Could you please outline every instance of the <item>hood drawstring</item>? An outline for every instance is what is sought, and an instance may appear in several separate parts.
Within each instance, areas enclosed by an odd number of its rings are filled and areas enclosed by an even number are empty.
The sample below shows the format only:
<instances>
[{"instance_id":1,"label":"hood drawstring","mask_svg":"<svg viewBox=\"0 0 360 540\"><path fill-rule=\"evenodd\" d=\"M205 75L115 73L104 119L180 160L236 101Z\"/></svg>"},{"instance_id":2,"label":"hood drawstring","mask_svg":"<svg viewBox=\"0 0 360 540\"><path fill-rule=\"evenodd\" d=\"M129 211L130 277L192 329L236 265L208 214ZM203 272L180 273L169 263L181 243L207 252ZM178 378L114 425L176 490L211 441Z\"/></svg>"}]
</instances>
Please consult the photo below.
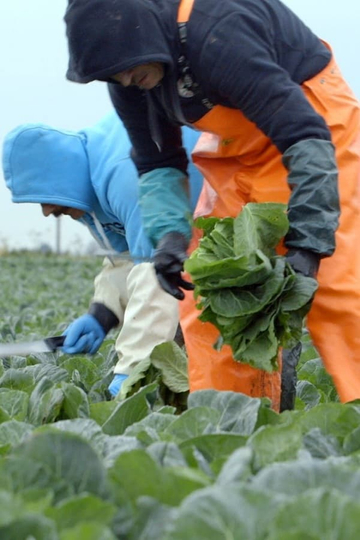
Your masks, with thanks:
<instances>
[{"instance_id":1,"label":"hood drawstring","mask_svg":"<svg viewBox=\"0 0 360 540\"><path fill-rule=\"evenodd\" d=\"M89 214L93 221L98 235L95 234L92 228L86 219L82 221L87 227L89 231L95 240L103 249L107 249L108 251L107 257L110 261L113 266L115 266L115 263L110 253L114 251L110 243L100 222L94 213L92 212Z\"/></svg>"}]
</instances>

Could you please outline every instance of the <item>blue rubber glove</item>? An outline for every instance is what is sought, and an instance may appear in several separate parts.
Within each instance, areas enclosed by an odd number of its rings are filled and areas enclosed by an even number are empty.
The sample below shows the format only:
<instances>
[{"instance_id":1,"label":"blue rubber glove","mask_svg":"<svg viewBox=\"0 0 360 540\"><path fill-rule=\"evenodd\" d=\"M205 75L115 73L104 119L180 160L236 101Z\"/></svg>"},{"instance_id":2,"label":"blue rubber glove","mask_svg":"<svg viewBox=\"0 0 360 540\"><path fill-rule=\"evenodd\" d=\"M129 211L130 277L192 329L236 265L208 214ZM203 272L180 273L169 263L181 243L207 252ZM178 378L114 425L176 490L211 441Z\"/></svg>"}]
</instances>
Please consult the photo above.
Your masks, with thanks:
<instances>
[{"instance_id":1,"label":"blue rubber glove","mask_svg":"<svg viewBox=\"0 0 360 540\"><path fill-rule=\"evenodd\" d=\"M114 397L118 394L124 381L128 378L128 375L124 374L115 374L113 379L109 386L108 387L110 394Z\"/></svg>"},{"instance_id":2,"label":"blue rubber glove","mask_svg":"<svg viewBox=\"0 0 360 540\"><path fill-rule=\"evenodd\" d=\"M106 334L103 328L96 318L89 314L85 314L74 321L67 328L64 333L66 337L62 349L65 353L70 354L86 353L95 354L104 340Z\"/></svg>"}]
</instances>

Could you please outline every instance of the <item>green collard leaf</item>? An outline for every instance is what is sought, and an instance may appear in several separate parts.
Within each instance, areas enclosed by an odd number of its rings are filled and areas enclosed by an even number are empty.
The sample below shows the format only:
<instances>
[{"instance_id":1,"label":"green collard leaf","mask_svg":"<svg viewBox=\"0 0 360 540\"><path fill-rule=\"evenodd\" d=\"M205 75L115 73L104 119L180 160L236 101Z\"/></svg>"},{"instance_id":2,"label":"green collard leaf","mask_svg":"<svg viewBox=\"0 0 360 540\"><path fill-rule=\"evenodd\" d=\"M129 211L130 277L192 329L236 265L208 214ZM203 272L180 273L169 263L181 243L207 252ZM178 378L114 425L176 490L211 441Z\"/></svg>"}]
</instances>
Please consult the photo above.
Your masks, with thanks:
<instances>
[{"instance_id":1,"label":"green collard leaf","mask_svg":"<svg viewBox=\"0 0 360 540\"><path fill-rule=\"evenodd\" d=\"M52 521L43 516L38 514L34 514L18 518L8 525L0 528L0 538L3 538L7 540L26 540L30 539L43 540L58 540L58 537L55 525Z\"/></svg>"},{"instance_id":2,"label":"green collard leaf","mask_svg":"<svg viewBox=\"0 0 360 540\"><path fill-rule=\"evenodd\" d=\"M327 538L334 540L355 540L358 536L360 528L360 502L351 500L349 497L335 490L330 490L322 488L318 488L301 495L294 500L288 501L280 510L270 525L270 533L269 540L277 540L280 538L289 538L286 536L279 536L287 534L297 534L299 538L313 538L321 540Z\"/></svg>"},{"instance_id":3,"label":"green collard leaf","mask_svg":"<svg viewBox=\"0 0 360 540\"><path fill-rule=\"evenodd\" d=\"M247 436L253 432L257 422L259 410L262 405L261 400L257 398L251 398L241 393L228 391L202 390L190 393L188 400L188 408L191 409L195 407L206 407L217 410L220 414L220 420L218 423L218 431L229 432Z\"/></svg>"},{"instance_id":4,"label":"green collard leaf","mask_svg":"<svg viewBox=\"0 0 360 540\"><path fill-rule=\"evenodd\" d=\"M48 431L34 431L29 439L14 449L6 464L6 473L11 482L14 490L19 491L29 487L40 488L48 488L54 491L55 497L57 502L67 497L85 492L104 497L106 481L105 469L97 454L85 440L75 434L56 430Z\"/></svg>"},{"instance_id":5,"label":"green collard leaf","mask_svg":"<svg viewBox=\"0 0 360 540\"><path fill-rule=\"evenodd\" d=\"M118 401L108 401L106 402L102 402L90 403L90 418L96 421L101 427L107 420L118 406Z\"/></svg>"},{"instance_id":6,"label":"green collard leaf","mask_svg":"<svg viewBox=\"0 0 360 540\"><path fill-rule=\"evenodd\" d=\"M18 390L12 390L8 388L0 388L0 407L10 416L8 417L16 420L23 421L26 419L29 399L28 393Z\"/></svg>"},{"instance_id":7,"label":"green collard leaf","mask_svg":"<svg viewBox=\"0 0 360 540\"><path fill-rule=\"evenodd\" d=\"M150 413L151 409L147 397L156 392L157 386L155 382L140 389L137 393L123 401L119 402L102 426L104 433L111 435L120 435L124 433L127 427L139 421Z\"/></svg>"},{"instance_id":8,"label":"green collard leaf","mask_svg":"<svg viewBox=\"0 0 360 540\"><path fill-rule=\"evenodd\" d=\"M116 510L115 506L109 502L100 499L94 495L83 494L69 498L62 501L55 507L49 508L44 514L56 523L58 530L69 529L76 526L79 522L92 522L103 525L110 525L115 514Z\"/></svg>"},{"instance_id":9,"label":"green collard leaf","mask_svg":"<svg viewBox=\"0 0 360 540\"><path fill-rule=\"evenodd\" d=\"M149 445L164 438L163 435L170 424L174 422L177 417L173 415L163 414L157 412L153 412L141 420L129 426L125 431L125 435L136 437L144 444Z\"/></svg>"},{"instance_id":10,"label":"green collard leaf","mask_svg":"<svg viewBox=\"0 0 360 540\"><path fill-rule=\"evenodd\" d=\"M145 450L135 450L130 452L121 454L109 471L109 477L111 481L114 493L119 492L119 497L122 498L122 494L125 493L127 498L135 502L140 497L152 497L158 501L171 506L176 506L188 495L193 491L205 486L205 480L203 476L196 473L192 474L190 469L173 468L165 469L159 466L150 456Z\"/></svg>"},{"instance_id":11,"label":"green collard leaf","mask_svg":"<svg viewBox=\"0 0 360 540\"><path fill-rule=\"evenodd\" d=\"M28 393L29 395L33 389L35 385L35 380L32 374L26 372L22 369L17 369L11 368L6 370L0 380L0 387L4 388L8 388L16 390L20 390Z\"/></svg>"},{"instance_id":12,"label":"green collard leaf","mask_svg":"<svg viewBox=\"0 0 360 540\"><path fill-rule=\"evenodd\" d=\"M320 358L316 357L309 360L302 364L298 372L298 378L302 381L307 381L315 386L320 394L320 401L323 402L338 401L337 392L335 388L334 383L330 375L326 371Z\"/></svg>"},{"instance_id":13,"label":"green collard leaf","mask_svg":"<svg viewBox=\"0 0 360 540\"><path fill-rule=\"evenodd\" d=\"M125 399L128 394L134 385L144 378L151 364L150 357L143 359L137 364L132 369L129 377L125 380L121 386L121 390L117 396L117 400Z\"/></svg>"},{"instance_id":14,"label":"green collard leaf","mask_svg":"<svg viewBox=\"0 0 360 540\"><path fill-rule=\"evenodd\" d=\"M68 383L62 383L61 390L62 390L64 399L63 398L62 408L63 418L69 418L67 419L78 418L88 418L90 414L90 410L89 405L87 394L80 388L72 384Z\"/></svg>"},{"instance_id":15,"label":"green collard leaf","mask_svg":"<svg viewBox=\"0 0 360 540\"><path fill-rule=\"evenodd\" d=\"M163 467L185 467L188 465L184 456L179 447L175 443L171 442L158 441L150 445L147 449L147 451L152 458L160 465Z\"/></svg>"},{"instance_id":16,"label":"green collard leaf","mask_svg":"<svg viewBox=\"0 0 360 540\"><path fill-rule=\"evenodd\" d=\"M8 525L17 518L23 513L22 508L22 503L21 499L9 491L0 490L0 532L3 527Z\"/></svg>"},{"instance_id":17,"label":"green collard leaf","mask_svg":"<svg viewBox=\"0 0 360 540\"><path fill-rule=\"evenodd\" d=\"M30 396L28 412L28 417L31 424L38 425L53 422L58 417L64 401L64 392L59 388L55 387L52 381L46 378L42 378L37 384Z\"/></svg>"},{"instance_id":18,"label":"green collard leaf","mask_svg":"<svg viewBox=\"0 0 360 540\"><path fill-rule=\"evenodd\" d=\"M254 250L258 249L266 253L271 249L276 247L279 242L286 234L289 226L286 211L286 205L275 203L247 203L234 221L234 249L236 255L246 254L248 257Z\"/></svg>"},{"instance_id":19,"label":"green collard leaf","mask_svg":"<svg viewBox=\"0 0 360 540\"><path fill-rule=\"evenodd\" d=\"M115 536L109 528L101 524L92 521L87 523L79 523L74 527L61 532L59 540L116 540Z\"/></svg>"},{"instance_id":20,"label":"green collard leaf","mask_svg":"<svg viewBox=\"0 0 360 540\"><path fill-rule=\"evenodd\" d=\"M209 236L212 241L213 250L215 255L219 258L225 258L234 256L233 242L234 231L233 224L233 219L229 218L225 218L218 222L212 231Z\"/></svg>"},{"instance_id":21,"label":"green collard leaf","mask_svg":"<svg viewBox=\"0 0 360 540\"><path fill-rule=\"evenodd\" d=\"M18 445L28 437L34 429L31 425L27 423L14 420L8 421L0 424L0 453L6 453L10 448Z\"/></svg>"},{"instance_id":22,"label":"green collard leaf","mask_svg":"<svg viewBox=\"0 0 360 540\"><path fill-rule=\"evenodd\" d=\"M188 391L189 387L187 363L187 357L184 351L173 341L169 342L163 343L155 347L151 355L151 362L161 373L163 382L168 388L174 392L179 393Z\"/></svg>"},{"instance_id":23,"label":"green collard leaf","mask_svg":"<svg viewBox=\"0 0 360 540\"><path fill-rule=\"evenodd\" d=\"M296 387L296 398L301 401L304 405L304 409L308 410L317 405L318 405L321 399L321 395L315 385L310 382L306 380L298 380Z\"/></svg>"},{"instance_id":24,"label":"green collard leaf","mask_svg":"<svg viewBox=\"0 0 360 540\"><path fill-rule=\"evenodd\" d=\"M213 408L205 407L193 407L183 413L172 422L170 424L166 429L166 433L171 434L174 438L176 442L181 442L194 437L207 433L212 433L219 431L220 419L221 415L219 411Z\"/></svg>"},{"instance_id":25,"label":"green collard leaf","mask_svg":"<svg viewBox=\"0 0 360 540\"><path fill-rule=\"evenodd\" d=\"M303 442L304 446L310 453L314 458L326 459L328 457L335 456L339 456L343 454L341 446L338 440L333 436L329 434L328 435L324 435L319 428L314 428L307 432L304 437Z\"/></svg>"},{"instance_id":26,"label":"green collard leaf","mask_svg":"<svg viewBox=\"0 0 360 540\"><path fill-rule=\"evenodd\" d=\"M217 433L213 434L201 435L200 436L188 439L178 444L188 459L194 449L194 448L210 463L216 462L222 465L233 452L246 444L247 438L245 436L232 433Z\"/></svg>"},{"instance_id":27,"label":"green collard leaf","mask_svg":"<svg viewBox=\"0 0 360 540\"><path fill-rule=\"evenodd\" d=\"M213 229L216 225L216 224L220 222L222 218L212 217L212 216L207 218L201 217L197 218L194 223L195 227L203 230L205 235L209 235Z\"/></svg>"},{"instance_id":28,"label":"green collard leaf","mask_svg":"<svg viewBox=\"0 0 360 540\"><path fill-rule=\"evenodd\" d=\"M331 435L337 438L340 443L342 444L345 437L360 425L360 413L357 408L349 404L344 405L339 403L321 403L307 412L299 421L304 433L309 431L314 428L319 428L324 435Z\"/></svg>"},{"instance_id":29,"label":"green collard leaf","mask_svg":"<svg viewBox=\"0 0 360 540\"><path fill-rule=\"evenodd\" d=\"M50 427L51 430L58 429L58 430L75 434L79 436L90 443L93 449L100 455L102 455L104 448L106 435L104 435L101 428L94 420L82 418L73 418L75 419L64 420L53 423Z\"/></svg>"},{"instance_id":30,"label":"green collard leaf","mask_svg":"<svg viewBox=\"0 0 360 540\"><path fill-rule=\"evenodd\" d=\"M80 378L81 383L85 386L88 392L99 378L98 368L95 363L87 358L82 357L80 358L72 357L68 358L61 364L62 368L66 370L69 376L73 376L72 375L74 371L78 373Z\"/></svg>"},{"instance_id":31,"label":"green collard leaf","mask_svg":"<svg viewBox=\"0 0 360 540\"><path fill-rule=\"evenodd\" d=\"M224 464L217 478L216 482L217 484L226 486L234 482L243 482L248 480L252 475L252 471L253 451L248 447L240 447L232 453Z\"/></svg>"},{"instance_id":32,"label":"green collard leaf","mask_svg":"<svg viewBox=\"0 0 360 540\"><path fill-rule=\"evenodd\" d=\"M154 499L145 497L138 501L136 509L136 515L129 534L127 537L130 540L159 540L165 538L165 533L177 512L177 509L160 503ZM120 528L121 534L124 531Z\"/></svg>"},{"instance_id":33,"label":"green collard leaf","mask_svg":"<svg viewBox=\"0 0 360 540\"><path fill-rule=\"evenodd\" d=\"M226 486L217 485L204 489L195 492L183 501L175 518L169 525L168 534L164 536L164 540L181 540L188 538L203 540L235 539L257 540L265 537L269 524L273 519L282 499L282 498L252 490L244 487L239 484L234 484Z\"/></svg>"},{"instance_id":34,"label":"green collard leaf","mask_svg":"<svg viewBox=\"0 0 360 540\"><path fill-rule=\"evenodd\" d=\"M125 452L128 452L136 449L143 448L143 446L137 438L129 436L110 436L104 435L102 452L103 458L103 463L106 468L112 467L118 456Z\"/></svg>"},{"instance_id":35,"label":"green collard leaf","mask_svg":"<svg viewBox=\"0 0 360 540\"><path fill-rule=\"evenodd\" d=\"M297 424L285 425L274 425L264 426L257 430L250 438L247 445L254 451L254 468L258 470L276 461L282 461L294 459L302 445L302 433L301 428Z\"/></svg>"},{"instance_id":36,"label":"green collard leaf","mask_svg":"<svg viewBox=\"0 0 360 540\"><path fill-rule=\"evenodd\" d=\"M297 310L307 305L314 295L318 287L318 284L316 280L310 277L303 276L300 274L295 274L291 286L284 294L281 299L281 311L292 311Z\"/></svg>"},{"instance_id":37,"label":"green collard leaf","mask_svg":"<svg viewBox=\"0 0 360 540\"><path fill-rule=\"evenodd\" d=\"M345 458L331 458L326 460L314 459L305 458L281 463L273 463L257 473L251 480L251 485L258 489L291 496L306 494L312 489L321 487L336 490L347 495L357 501L360 488L360 473L358 466Z\"/></svg>"}]
</instances>

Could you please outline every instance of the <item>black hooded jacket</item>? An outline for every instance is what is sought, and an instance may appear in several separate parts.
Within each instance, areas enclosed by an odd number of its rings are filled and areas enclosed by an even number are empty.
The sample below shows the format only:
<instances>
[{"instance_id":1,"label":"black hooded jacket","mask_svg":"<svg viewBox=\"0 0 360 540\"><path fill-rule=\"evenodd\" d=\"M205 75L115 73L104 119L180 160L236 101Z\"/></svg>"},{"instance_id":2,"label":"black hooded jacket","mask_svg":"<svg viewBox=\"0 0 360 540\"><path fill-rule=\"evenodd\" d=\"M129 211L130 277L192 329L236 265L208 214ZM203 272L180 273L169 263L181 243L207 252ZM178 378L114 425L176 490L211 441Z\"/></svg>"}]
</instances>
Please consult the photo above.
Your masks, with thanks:
<instances>
[{"instance_id":1,"label":"black hooded jacket","mask_svg":"<svg viewBox=\"0 0 360 540\"><path fill-rule=\"evenodd\" d=\"M178 125L196 121L209 111L212 105L219 104L240 110L268 136L282 153L295 143L305 139L331 140L331 136L323 118L315 111L304 96L300 84L320 72L330 61L331 53L294 13L278 0L195 0L190 18L186 26L187 38L185 47L181 44L177 20L179 0L70 0L65 17L69 47L70 59L67 79L82 83L98 80L108 81L111 100L128 130L133 146L133 158L140 174L161 167L173 167L186 171L187 162ZM161 62L165 64L165 76L161 84L147 92L134 87L123 88L120 84L110 82L111 75L148 62ZM187 75L190 75L189 92L178 91L179 82L182 87Z\"/></svg>"}]
</instances>

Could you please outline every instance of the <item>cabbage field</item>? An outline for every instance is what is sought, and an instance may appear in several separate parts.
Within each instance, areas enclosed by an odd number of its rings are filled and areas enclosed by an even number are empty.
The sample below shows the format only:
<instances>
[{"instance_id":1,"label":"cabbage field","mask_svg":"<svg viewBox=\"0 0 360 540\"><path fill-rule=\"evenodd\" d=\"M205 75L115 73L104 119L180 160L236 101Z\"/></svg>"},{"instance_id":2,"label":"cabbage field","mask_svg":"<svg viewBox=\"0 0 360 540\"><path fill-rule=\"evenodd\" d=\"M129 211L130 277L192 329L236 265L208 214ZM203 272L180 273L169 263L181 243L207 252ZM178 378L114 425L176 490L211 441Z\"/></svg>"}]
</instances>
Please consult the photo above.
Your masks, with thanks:
<instances>
[{"instance_id":1,"label":"cabbage field","mask_svg":"<svg viewBox=\"0 0 360 540\"><path fill-rule=\"evenodd\" d=\"M125 395L111 401L107 390L115 360L112 332L95 356L71 356L54 353L0 359L0 540L358 540L360 528L360 403L340 404L332 383L306 334L303 338L304 350L298 370L296 410L279 414L271 410L267 401L235 393L209 390L187 394L185 351L172 342L156 347L149 362L139 367ZM24 341L60 334L73 319L86 311L92 294L92 280L102 264L98 258L73 259L69 257L31 253L0 254L0 342Z\"/></svg>"}]
</instances>

